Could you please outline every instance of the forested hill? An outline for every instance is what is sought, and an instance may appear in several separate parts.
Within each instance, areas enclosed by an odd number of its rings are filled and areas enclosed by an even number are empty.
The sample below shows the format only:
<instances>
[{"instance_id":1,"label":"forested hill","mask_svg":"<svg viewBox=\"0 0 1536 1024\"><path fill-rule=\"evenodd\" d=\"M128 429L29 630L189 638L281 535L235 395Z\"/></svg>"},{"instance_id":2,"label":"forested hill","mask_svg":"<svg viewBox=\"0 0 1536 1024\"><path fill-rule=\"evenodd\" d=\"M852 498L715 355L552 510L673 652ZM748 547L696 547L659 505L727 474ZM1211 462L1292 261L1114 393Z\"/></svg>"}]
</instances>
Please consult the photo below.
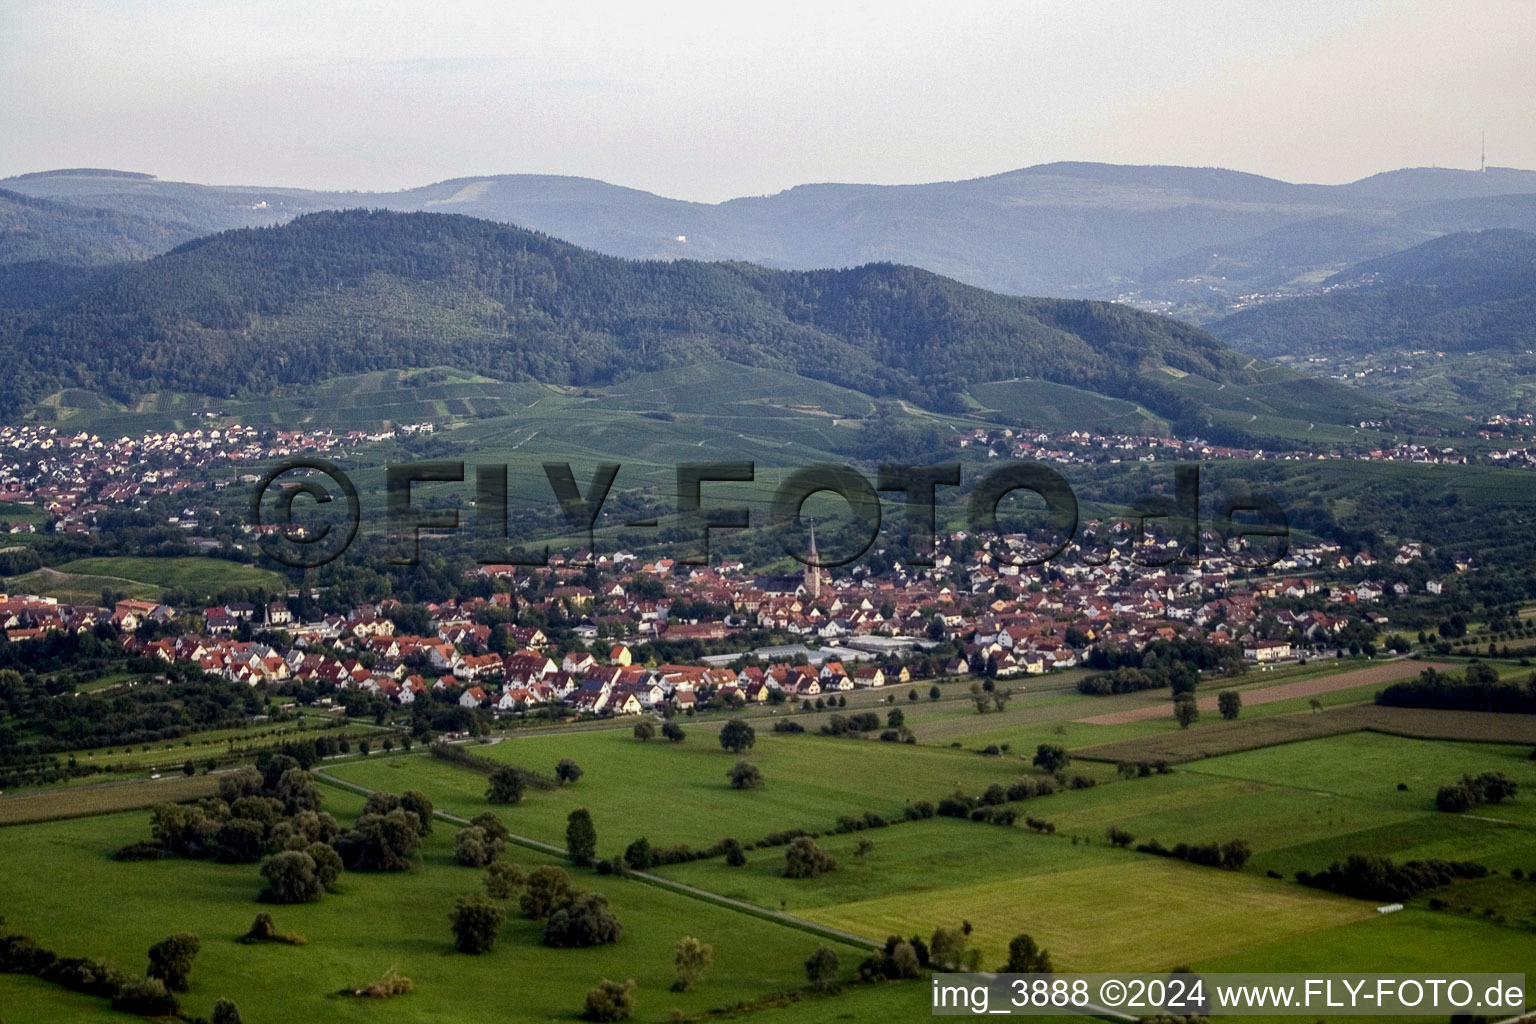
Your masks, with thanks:
<instances>
[{"instance_id":1,"label":"forested hill","mask_svg":"<svg viewBox=\"0 0 1536 1024\"><path fill-rule=\"evenodd\" d=\"M1521 351L1536 348L1536 233L1503 229L1447 235L1399 253L1361 263L1325 281L1326 294L1272 302L1212 323L1211 331L1242 349L1263 355L1344 354L1425 350L1453 352L1492 350Z\"/></svg>"},{"instance_id":2,"label":"forested hill","mask_svg":"<svg viewBox=\"0 0 1536 1024\"><path fill-rule=\"evenodd\" d=\"M221 395L263 395L280 386L380 368L450 365L496 377L581 385L713 357L786 370L880 395L902 396L936 408L952 408L967 383L1031 375L1141 402L1170 416L1189 415L1188 400L1142 378L1143 372L1163 365L1221 382L1245 382L1247 361L1196 327L1106 303L1001 296L909 267L881 263L840 271L789 272L731 263L633 261L600 255L534 232L457 215L344 211L310 214L278 227L242 229L203 238L133 267L55 308L13 316L0 341L10 371L0 385L0 413L9 417L60 387L85 387L125 401L158 389Z\"/></svg>"}]
</instances>

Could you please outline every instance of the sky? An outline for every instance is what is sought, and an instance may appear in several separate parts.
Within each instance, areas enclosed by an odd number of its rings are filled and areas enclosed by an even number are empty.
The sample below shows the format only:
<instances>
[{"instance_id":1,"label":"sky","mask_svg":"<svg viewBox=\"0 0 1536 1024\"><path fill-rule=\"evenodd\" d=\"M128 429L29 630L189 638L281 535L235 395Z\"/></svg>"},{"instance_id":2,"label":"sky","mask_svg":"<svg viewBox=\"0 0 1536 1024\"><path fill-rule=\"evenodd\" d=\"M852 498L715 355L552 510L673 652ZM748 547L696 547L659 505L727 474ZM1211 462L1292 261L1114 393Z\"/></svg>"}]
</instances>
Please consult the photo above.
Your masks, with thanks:
<instances>
[{"instance_id":1,"label":"sky","mask_svg":"<svg viewBox=\"0 0 1536 1024\"><path fill-rule=\"evenodd\" d=\"M0 0L0 176L59 167L109 167L204 183L388 190L481 173L577 174L697 202L771 193L805 182L851 181L893 184L969 178L1057 160L1229 167L1293 181L1336 183L1407 166L1476 167L1485 131L1489 165L1536 167L1536 3L1531 0L1234 0L1187 2L1077 0L667 3L265 0Z\"/></svg>"}]
</instances>

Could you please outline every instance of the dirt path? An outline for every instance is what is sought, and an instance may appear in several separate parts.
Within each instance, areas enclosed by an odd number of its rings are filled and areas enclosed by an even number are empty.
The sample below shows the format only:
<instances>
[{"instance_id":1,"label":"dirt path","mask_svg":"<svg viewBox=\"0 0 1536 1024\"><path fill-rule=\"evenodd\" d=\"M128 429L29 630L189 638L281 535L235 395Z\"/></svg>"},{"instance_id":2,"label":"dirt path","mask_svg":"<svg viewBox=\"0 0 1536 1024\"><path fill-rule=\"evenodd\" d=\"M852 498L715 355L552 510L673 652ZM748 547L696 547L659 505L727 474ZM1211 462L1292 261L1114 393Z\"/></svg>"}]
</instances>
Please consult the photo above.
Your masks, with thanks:
<instances>
[{"instance_id":1,"label":"dirt path","mask_svg":"<svg viewBox=\"0 0 1536 1024\"><path fill-rule=\"evenodd\" d=\"M1243 691L1242 698L1245 707L1296 698L1309 697L1365 685L1383 684L1416 676L1426 668L1451 669L1449 665L1403 659L1329 676ZM1132 723L1168 716L1171 712L1166 700L1152 704L1076 719L1085 724L1112 725ZM1217 712L1217 696L1212 693L1198 698L1197 705L1202 712Z\"/></svg>"}]
</instances>

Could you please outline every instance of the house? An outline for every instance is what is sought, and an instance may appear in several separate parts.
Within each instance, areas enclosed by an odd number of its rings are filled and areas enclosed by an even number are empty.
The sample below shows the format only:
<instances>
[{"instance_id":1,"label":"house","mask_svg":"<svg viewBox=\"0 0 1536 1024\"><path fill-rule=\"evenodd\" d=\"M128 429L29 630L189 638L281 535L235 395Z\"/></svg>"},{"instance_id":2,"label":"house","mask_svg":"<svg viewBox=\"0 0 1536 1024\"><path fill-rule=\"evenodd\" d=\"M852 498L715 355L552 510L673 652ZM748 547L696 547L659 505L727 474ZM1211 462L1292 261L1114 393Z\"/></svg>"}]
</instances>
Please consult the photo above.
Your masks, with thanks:
<instances>
[{"instance_id":1,"label":"house","mask_svg":"<svg viewBox=\"0 0 1536 1024\"><path fill-rule=\"evenodd\" d=\"M855 669L853 680L854 684L861 687L877 688L884 686L886 681L884 670L876 666L862 666Z\"/></svg>"},{"instance_id":2,"label":"house","mask_svg":"<svg viewBox=\"0 0 1536 1024\"><path fill-rule=\"evenodd\" d=\"M1280 661L1292 657L1292 646L1288 641L1270 640L1250 642L1244 645L1244 656L1246 660L1261 664Z\"/></svg>"},{"instance_id":3,"label":"house","mask_svg":"<svg viewBox=\"0 0 1536 1024\"><path fill-rule=\"evenodd\" d=\"M473 686L466 689L461 695L458 702L461 707L470 708L476 708L482 706L488 699L488 695L481 687Z\"/></svg>"}]
</instances>

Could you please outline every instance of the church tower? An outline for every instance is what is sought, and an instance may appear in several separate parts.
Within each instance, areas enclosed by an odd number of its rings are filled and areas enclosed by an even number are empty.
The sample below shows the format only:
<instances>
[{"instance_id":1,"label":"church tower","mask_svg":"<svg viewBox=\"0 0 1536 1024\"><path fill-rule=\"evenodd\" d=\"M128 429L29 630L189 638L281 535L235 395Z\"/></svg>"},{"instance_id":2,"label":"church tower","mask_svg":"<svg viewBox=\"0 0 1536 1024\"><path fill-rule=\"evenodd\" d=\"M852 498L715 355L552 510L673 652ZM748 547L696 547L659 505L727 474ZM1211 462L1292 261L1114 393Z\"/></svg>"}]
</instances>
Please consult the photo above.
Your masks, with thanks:
<instances>
[{"instance_id":1,"label":"church tower","mask_svg":"<svg viewBox=\"0 0 1536 1024\"><path fill-rule=\"evenodd\" d=\"M814 518L810 523L810 542L808 564L805 571L804 584L806 590L813 601L819 600L821 584L821 572L816 544Z\"/></svg>"}]
</instances>

